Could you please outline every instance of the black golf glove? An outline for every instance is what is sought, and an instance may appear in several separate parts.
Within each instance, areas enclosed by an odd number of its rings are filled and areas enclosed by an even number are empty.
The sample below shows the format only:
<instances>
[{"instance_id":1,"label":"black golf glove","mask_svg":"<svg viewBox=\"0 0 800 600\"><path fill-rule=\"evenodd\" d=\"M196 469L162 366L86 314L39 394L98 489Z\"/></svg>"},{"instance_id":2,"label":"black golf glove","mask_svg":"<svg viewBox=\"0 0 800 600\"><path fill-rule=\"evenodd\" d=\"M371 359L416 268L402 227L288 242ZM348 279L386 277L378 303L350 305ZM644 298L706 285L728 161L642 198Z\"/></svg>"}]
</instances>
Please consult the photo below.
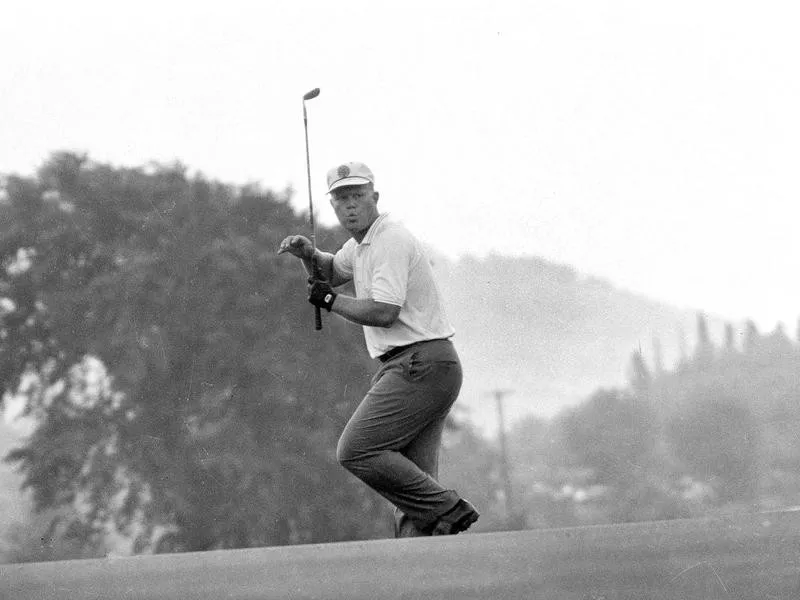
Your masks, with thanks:
<instances>
[{"instance_id":1,"label":"black golf glove","mask_svg":"<svg viewBox=\"0 0 800 600\"><path fill-rule=\"evenodd\" d=\"M309 294L308 301L313 305L330 311L337 295L333 290L330 284L326 281L313 278L309 280L308 292Z\"/></svg>"}]
</instances>

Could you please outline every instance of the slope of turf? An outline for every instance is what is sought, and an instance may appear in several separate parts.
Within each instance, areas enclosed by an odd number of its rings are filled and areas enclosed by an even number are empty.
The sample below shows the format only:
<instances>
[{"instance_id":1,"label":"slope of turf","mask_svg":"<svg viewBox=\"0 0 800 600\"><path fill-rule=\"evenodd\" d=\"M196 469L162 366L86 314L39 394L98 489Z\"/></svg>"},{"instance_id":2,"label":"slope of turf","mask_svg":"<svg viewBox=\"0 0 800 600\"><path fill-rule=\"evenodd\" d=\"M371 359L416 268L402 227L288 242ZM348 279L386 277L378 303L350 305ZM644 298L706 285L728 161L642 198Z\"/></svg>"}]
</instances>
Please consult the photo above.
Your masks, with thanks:
<instances>
[{"instance_id":1,"label":"slope of turf","mask_svg":"<svg viewBox=\"0 0 800 600\"><path fill-rule=\"evenodd\" d=\"M0 599L37 600L74 598L102 600L163 599L344 599L351 600L404 599L443 600L533 598L576 600L787 599L800 597L800 512L789 511L738 516L725 519L702 519L532 531L314 545L0 566Z\"/></svg>"}]
</instances>

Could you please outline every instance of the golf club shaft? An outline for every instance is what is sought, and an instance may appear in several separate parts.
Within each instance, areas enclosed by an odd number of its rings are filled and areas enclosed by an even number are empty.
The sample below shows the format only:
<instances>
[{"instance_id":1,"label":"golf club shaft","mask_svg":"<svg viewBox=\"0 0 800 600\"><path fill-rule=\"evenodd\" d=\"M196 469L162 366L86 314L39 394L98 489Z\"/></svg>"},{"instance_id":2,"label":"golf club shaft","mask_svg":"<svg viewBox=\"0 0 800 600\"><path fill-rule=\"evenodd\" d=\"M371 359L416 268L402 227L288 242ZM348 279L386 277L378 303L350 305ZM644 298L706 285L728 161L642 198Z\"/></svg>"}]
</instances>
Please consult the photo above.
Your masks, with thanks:
<instances>
[{"instance_id":1,"label":"golf club shaft","mask_svg":"<svg viewBox=\"0 0 800 600\"><path fill-rule=\"evenodd\" d=\"M312 254L311 260L312 270L312 277L318 278L318 272L316 252L316 229L311 184L310 158L308 137L307 116L305 101L315 97L319 94L319 88L315 89L303 96L303 114L305 138L306 157L307 167L307 180L309 199L309 215L311 230ZM320 331L322 327L321 309L315 305L315 330Z\"/></svg>"}]
</instances>

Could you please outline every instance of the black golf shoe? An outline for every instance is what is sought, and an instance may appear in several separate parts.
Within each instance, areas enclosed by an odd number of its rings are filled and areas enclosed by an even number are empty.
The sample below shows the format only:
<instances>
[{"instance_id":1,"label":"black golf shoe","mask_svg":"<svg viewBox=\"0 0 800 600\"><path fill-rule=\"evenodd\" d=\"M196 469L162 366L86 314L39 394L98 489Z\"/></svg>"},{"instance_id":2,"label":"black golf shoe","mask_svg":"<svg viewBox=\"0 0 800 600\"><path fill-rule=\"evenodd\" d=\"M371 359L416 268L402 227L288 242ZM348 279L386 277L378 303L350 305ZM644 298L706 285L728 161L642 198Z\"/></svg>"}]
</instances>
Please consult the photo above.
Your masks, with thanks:
<instances>
[{"instance_id":1,"label":"black golf shoe","mask_svg":"<svg viewBox=\"0 0 800 600\"><path fill-rule=\"evenodd\" d=\"M410 518L406 515L402 515L400 518L395 520L395 538L418 537L431 536L433 534L429 531L424 531L416 526Z\"/></svg>"},{"instance_id":2,"label":"black golf shoe","mask_svg":"<svg viewBox=\"0 0 800 600\"><path fill-rule=\"evenodd\" d=\"M456 505L449 511L440 517L432 529L431 535L453 535L467 530L471 525L477 521L480 515L474 506L464 499L460 499Z\"/></svg>"}]
</instances>

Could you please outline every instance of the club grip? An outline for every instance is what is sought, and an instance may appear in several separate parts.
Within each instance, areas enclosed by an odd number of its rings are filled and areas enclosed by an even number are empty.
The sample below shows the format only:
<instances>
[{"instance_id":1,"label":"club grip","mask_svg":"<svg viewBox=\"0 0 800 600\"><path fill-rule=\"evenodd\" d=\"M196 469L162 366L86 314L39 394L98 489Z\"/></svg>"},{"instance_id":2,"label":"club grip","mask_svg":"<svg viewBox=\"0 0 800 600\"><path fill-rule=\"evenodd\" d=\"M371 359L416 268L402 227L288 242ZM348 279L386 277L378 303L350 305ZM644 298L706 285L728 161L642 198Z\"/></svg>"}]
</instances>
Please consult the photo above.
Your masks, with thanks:
<instances>
[{"instance_id":1,"label":"club grip","mask_svg":"<svg viewBox=\"0 0 800 600\"><path fill-rule=\"evenodd\" d=\"M311 259L312 268L312 272L314 279L320 280L324 279L319 269L316 258L316 247ZM319 306L315 306L315 330L319 332L322 328L322 323L321 310Z\"/></svg>"}]
</instances>

